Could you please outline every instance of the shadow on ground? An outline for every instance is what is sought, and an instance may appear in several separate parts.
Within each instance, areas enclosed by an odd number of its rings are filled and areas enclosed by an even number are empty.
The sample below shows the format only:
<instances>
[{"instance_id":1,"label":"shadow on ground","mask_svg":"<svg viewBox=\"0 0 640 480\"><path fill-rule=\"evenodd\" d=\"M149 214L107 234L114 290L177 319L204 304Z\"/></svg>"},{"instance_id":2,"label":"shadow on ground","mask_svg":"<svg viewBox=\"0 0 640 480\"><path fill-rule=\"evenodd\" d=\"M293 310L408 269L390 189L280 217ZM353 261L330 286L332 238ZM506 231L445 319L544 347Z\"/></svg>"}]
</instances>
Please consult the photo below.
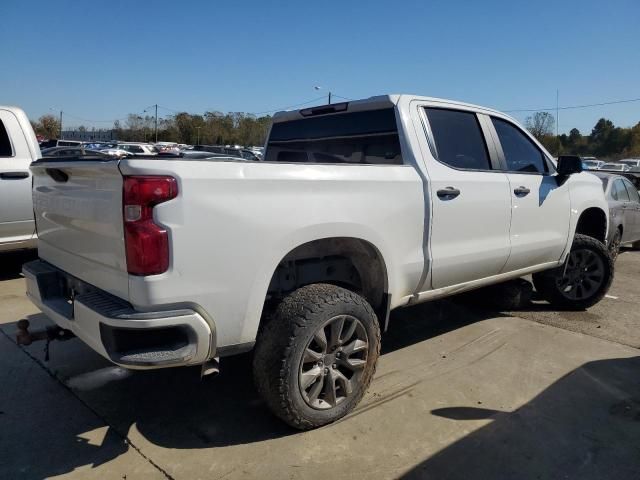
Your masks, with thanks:
<instances>
[{"instance_id":1,"label":"shadow on ground","mask_svg":"<svg viewBox=\"0 0 640 480\"><path fill-rule=\"evenodd\" d=\"M10 280L15 279L20 277L23 264L32 260L37 259L37 250L22 250L15 252L6 252L0 253L0 281Z\"/></svg>"},{"instance_id":2,"label":"shadow on ground","mask_svg":"<svg viewBox=\"0 0 640 480\"><path fill-rule=\"evenodd\" d=\"M517 410L504 412L463 406L442 408L431 413L458 422L489 418L490 423L430 457L407 473L404 478L463 479L477 478L482 479L640 479L640 357L633 357L589 362L560 379L532 400Z\"/></svg>"}]
</instances>

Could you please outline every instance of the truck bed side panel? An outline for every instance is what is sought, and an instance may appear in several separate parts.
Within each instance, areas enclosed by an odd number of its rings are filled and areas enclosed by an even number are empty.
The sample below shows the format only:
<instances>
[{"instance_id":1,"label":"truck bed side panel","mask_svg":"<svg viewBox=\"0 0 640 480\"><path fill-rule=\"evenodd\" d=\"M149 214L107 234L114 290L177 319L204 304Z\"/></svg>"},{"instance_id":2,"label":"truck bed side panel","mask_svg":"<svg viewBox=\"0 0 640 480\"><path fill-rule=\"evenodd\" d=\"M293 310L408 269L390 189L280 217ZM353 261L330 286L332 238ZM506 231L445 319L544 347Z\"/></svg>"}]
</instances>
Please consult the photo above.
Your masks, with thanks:
<instances>
[{"instance_id":1,"label":"truck bed side panel","mask_svg":"<svg viewBox=\"0 0 640 480\"><path fill-rule=\"evenodd\" d=\"M130 302L138 309L143 310L165 303L193 302L203 307L216 324L219 346L254 341L268 285L276 266L289 251L306 242L327 237L354 237L368 241L380 251L386 264L390 292L393 302L413 293L422 272L424 259L422 251L424 208L422 181L413 167L398 165L329 165L252 162L130 159L120 162L122 174L170 174L178 179L180 194L175 200L157 206L154 211L156 221L167 227L170 233L171 267L165 274L149 277L129 277Z\"/></svg>"}]
</instances>

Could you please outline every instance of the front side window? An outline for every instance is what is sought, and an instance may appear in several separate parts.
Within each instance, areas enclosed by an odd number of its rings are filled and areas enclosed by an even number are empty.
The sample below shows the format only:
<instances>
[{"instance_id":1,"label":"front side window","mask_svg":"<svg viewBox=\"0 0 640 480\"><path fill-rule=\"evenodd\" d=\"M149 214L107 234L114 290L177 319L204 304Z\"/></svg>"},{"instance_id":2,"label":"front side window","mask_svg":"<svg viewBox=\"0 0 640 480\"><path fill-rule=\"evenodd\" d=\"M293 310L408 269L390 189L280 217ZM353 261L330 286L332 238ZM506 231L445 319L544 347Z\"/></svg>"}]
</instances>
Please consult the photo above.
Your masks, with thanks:
<instances>
[{"instance_id":1,"label":"front side window","mask_svg":"<svg viewBox=\"0 0 640 480\"><path fill-rule=\"evenodd\" d=\"M477 118L474 113L452 110L433 108L426 108L425 110L434 140L438 159L442 163L458 169L485 170L490 170L491 167L484 138Z\"/></svg>"},{"instance_id":2,"label":"front side window","mask_svg":"<svg viewBox=\"0 0 640 480\"><path fill-rule=\"evenodd\" d=\"M4 125L0 119L0 157L11 157L13 154L11 143L8 134Z\"/></svg>"},{"instance_id":3,"label":"front side window","mask_svg":"<svg viewBox=\"0 0 640 480\"><path fill-rule=\"evenodd\" d=\"M498 136L505 158L508 171L516 172L535 173L545 173L548 171L544 156L541 150L523 133L517 128L508 122L492 117L491 119Z\"/></svg>"},{"instance_id":4,"label":"front side window","mask_svg":"<svg viewBox=\"0 0 640 480\"><path fill-rule=\"evenodd\" d=\"M276 162L346 164L403 164L394 108L384 108L384 109L332 114L274 123L272 128L264 159L268 162Z\"/></svg>"}]
</instances>

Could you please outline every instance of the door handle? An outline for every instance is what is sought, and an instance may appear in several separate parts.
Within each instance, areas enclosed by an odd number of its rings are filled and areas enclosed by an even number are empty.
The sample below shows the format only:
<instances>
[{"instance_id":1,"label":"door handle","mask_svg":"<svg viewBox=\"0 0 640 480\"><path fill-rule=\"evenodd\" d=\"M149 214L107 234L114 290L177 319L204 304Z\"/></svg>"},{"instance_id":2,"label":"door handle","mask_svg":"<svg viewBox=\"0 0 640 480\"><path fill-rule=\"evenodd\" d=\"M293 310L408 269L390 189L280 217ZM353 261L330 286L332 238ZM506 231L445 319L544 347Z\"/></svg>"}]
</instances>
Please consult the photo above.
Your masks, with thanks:
<instances>
[{"instance_id":1,"label":"door handle","mask_svg":"<svg viewBox=\"0 0 640 480\"><path fill-rule=\"evenodd\" d=\"M521 186L514 189L514 194L517 196L525 196L529 194L530 193L530 189L526 187L522 186Z\"/></svg>"},{"instance_id":2,"label":"door handle","mask_svg":"<svg viewBox=\"0 0 640 480\"><path fill-rule=\"evenodd\" d=\"M28 172L15 171L13 172L4 172L0 173L0 178L5 179L22 179L30 177Z\"/></svg>"},{"instance_id":3,"label":"door handle","mask_svg":"<svg viewBox=\"0 0 640 480\"><path fill-rule=\"evenodd\" d=\"M441 189L437 191L437 196L442 199L445 200L450 200L456 198L461 193L460 190L453 187L446 187L445 189Z\"/></svg>"}]
</instances>

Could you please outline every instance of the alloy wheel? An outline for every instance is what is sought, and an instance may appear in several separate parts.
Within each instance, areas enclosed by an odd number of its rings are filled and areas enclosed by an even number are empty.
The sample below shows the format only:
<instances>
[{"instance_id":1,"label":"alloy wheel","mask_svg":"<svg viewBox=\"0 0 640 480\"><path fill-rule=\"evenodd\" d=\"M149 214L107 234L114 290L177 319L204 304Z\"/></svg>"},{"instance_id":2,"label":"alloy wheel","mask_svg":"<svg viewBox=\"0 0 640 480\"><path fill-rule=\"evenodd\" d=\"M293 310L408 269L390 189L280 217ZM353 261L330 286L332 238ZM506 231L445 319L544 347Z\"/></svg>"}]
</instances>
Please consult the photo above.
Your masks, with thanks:
<instances>
[{"instance_id":1,"label":"alloy wheel","mask_svg":"<svg viewBox=\"0 0 640 480\"><path fill-rule=\"evenodd\" d=\"M603 261L597 254L590 250L586 249L580 249L571 252L568 259L565 275L557 280L559 289L566 298L573 300L583 300L588 298L595 294L601 286L605 278L605 270Z\"/></svg>"},{"instance_id":2,"label":"alloy wheel","mask_svg":"<svg viewBox=\"0 0 640 480\"><path fill-rule=\"evenodd\" d=\"M329 319L316 330L305 348L299 370L299 386L303 398L310 407L321 410L332 408L339 404L352 395L358 385L367 362L369 342L366 330L362 322L351 315L339 315Z\"/></svg>"}]
</instances>

